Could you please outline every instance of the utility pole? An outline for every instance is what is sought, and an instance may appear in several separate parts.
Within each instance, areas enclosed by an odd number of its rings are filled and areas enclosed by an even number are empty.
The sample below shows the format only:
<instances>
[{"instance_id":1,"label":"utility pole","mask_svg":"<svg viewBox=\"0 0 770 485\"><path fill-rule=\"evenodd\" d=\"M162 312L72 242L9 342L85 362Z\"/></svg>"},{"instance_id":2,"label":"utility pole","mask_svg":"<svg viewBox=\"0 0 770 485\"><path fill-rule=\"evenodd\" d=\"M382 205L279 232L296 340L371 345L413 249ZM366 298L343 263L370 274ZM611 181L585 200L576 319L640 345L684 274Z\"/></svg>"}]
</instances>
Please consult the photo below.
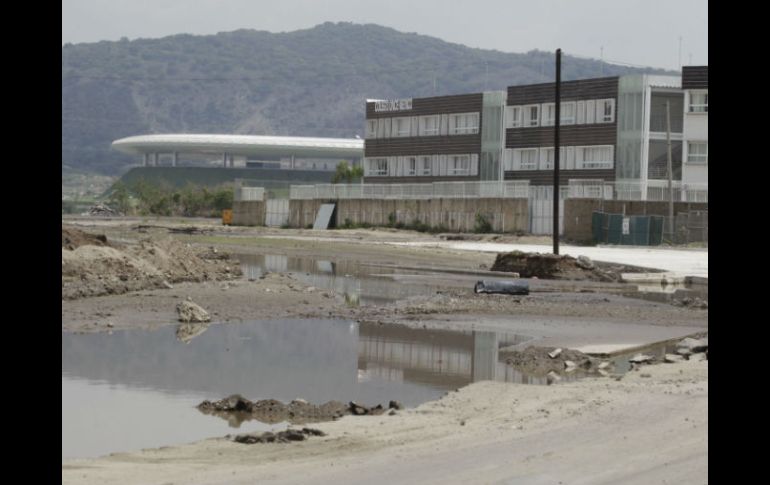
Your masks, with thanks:
<instances>
[{"instance_id":1,"label":"utility pole","mask_svg":"<svg viewBox=\"0 0 770 485\"><path fill-rule=\"evenodd\" d=\"M561 49L557 49L556 54L556 72L555 95L555 101L554 160L553 205L553 253L557 256L559 253L559 184L559 164L560 160L559 156L560 146L560 92L561 70Z\"/></svg>"},{"instance_id":2,"label":"utility pole","mask_svg":"<svg viewBox=\"0 0 770 485\"><path fill-rule=\"evenodd\" d=\"M679 36L679 69L681 72L682 64L681 58L682 46L682 38L683 37Z\"/></svg>"},{"instance_id":3,"label":"utility pole","mask_svg":"<svg viewBox=\"0 0 770 485\"><path fill-rule=\"evenodd\" d=\"M667 144L667 164L668 180L669 202L669 233L673 243L674 238L674 229L673 208L672 165L671 138L670 117L670 102L666 100L666 122Z\"/></svg>"}]
</instances>

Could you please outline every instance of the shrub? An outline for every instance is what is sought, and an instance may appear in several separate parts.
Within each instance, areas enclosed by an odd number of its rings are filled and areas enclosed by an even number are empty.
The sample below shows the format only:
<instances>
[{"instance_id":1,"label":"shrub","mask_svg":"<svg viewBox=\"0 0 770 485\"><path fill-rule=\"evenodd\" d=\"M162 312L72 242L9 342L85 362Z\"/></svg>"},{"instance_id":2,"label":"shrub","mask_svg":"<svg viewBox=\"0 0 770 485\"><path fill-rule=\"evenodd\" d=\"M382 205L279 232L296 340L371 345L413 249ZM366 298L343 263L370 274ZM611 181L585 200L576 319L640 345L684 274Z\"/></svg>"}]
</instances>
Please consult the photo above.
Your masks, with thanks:
<instances>
[{"instance_id":1,"label":"shrub","mask_svg":"<svg viewBox=\"0 0 770 485\"><path fill-rule=\"evenodd\" d=\"M474 228L474 233L491 233L493 229L491 224L486 217L479 213L476 213L476 222Z\"/></svg>"}]
</instances>

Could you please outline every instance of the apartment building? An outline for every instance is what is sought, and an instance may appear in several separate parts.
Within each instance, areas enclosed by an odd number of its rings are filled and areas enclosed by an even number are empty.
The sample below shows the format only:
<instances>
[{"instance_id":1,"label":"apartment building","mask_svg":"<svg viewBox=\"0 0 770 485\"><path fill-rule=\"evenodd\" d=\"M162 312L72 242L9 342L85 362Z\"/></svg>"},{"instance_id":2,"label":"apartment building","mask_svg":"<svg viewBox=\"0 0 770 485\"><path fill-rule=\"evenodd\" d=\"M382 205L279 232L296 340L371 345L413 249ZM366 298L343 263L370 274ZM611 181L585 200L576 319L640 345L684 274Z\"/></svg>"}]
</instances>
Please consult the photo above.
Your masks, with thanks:
<instances>
[{"instance_id":1,"label":"apartment building","mask_svg":"<svg viewBox=\"0 0 770 485\"><path fill-rule=\"evenodd\" d=\"M413 183L443 181L476 181L511 180L528 181L533 199L550 199L554 168L555 83L509 86L506 92L497 91L462 95L366 102L365 183ZM673 187L677 190L688 184L698 184L707 191L707 67L685 67L682 76L632 75L568 81L561 83L560 136L560 183L566 195L568 187L592 187L594 196L642 200L660 198L668 186L668 136L671 141Z\"/></svg>"},{"instance_id":2,"label":"apartment building","mask_svg":"<svg viewBox=\"0 0 770 485\"><path fill-rule=\"evenodd\" d=\"M683 157L684 161L682 175L683 186L696 190L702 189L708 185L708 66L684 66L682 72L682 88L684 92Z\"/></svg>"},{"instance_id":3,"label":"apartment building","mask_svg":"<svg viewBox=\"0 0 770 485\"><path fill-rule=\"evenodd\" d=\"M587 179L612 182L615 178L615 162L617 131L616 111L617 107L618 77L603 78L561 82L560 135L560 184L566 185L570 179ZM552 185L554 164L555 82L522 86L512 86L508 88L505 115L504 179L509 180L529 180L531 185Z\"/></svg>"},{"instance_id":4,"label":"apartment building","mask_svg":"<svg viewBox=\"0 0 770 485\"><path fill-rule=\"evenodd\" d=\"M422 183L442 181L467 181L500 180L500 159L503 134L502 128L505 93L501 91L423 98L388 100L368 100L366 104L366 129L364 159L364 183Z\"/></svg>"}]
</instances>

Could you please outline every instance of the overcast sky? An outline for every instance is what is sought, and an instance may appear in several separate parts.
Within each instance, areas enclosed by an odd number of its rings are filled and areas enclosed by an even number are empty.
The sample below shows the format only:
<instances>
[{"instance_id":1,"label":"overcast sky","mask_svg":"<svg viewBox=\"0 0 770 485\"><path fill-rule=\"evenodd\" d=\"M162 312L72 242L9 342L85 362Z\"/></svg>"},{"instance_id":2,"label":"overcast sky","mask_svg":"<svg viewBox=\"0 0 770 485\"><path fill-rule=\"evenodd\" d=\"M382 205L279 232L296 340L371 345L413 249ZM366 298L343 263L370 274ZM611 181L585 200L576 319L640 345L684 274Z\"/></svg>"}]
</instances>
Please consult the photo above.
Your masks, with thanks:
<instances>
[{"instance_id":1,"label":"overcast sky","mask_svg":"<svg viewBox=\"0 0 770 485\"><path fill-rule=\"evenodd\" d=\"M680 60L683 65L708 65L708 0L345 0L62 0L62 43L94 42L104 40L154 38L183 33L202 35L245 28L275 32L285 32L308 28L323 22L351 21L357 23L374 23L406 32L414 32L473 47L520 53L535 49L551 51L560 47L565 54L599 58L602 53L605 60L678 70Z\"/></svg>"}]
</instances>

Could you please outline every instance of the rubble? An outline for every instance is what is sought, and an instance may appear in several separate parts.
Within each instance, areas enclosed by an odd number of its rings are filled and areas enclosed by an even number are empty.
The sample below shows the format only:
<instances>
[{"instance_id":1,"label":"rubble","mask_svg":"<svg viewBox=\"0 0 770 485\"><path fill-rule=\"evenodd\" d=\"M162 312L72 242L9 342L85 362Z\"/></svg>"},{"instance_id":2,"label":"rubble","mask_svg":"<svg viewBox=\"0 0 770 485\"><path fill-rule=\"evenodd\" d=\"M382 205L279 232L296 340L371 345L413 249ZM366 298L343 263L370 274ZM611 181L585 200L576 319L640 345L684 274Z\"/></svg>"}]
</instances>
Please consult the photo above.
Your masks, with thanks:
<instances>
[{"instance_id":1,"label":"rubble","mask_svg":"<svg viewBox=\"0 0 770 485\"><path fill-rule=\"evenodd\" d=\"M335 420L346 415L381 415L390 410L400 410L404 407L400 402L391 400L387 409L381 404L370 407L356 403L352 401L346 405L338 401L332 401L319 405L312 404L303 399L295 399L288 404L272 399L260 400L252 402L237 393L217 401L203 401L197 407L201 412L218 416L229 421L239 424L245 420L254 419L268 423L277 423L287 421L294 424Z\"/></svg>"},{"instance_id":2,"label":"rubble","mask_svg":"<svg viewBox=\"0 0 770 485\"><path fill-rule=\"evenodd\" d=\"M544 376L552 371L557 372L561 372L567 367L574 369L580 368L587 369L594 367L595 360L591 357L579 351L570 349L563 349L559 352L555 352L560 349L550 347L543 347L529 346L524 351L514 350L501 350L500 354L507 364L512 366L521 372L538 376Z\"/></svg>"},{"instance_id":3,"label":"rubble","mask_svg":"<svg viewBox=\"0 0 770 485\"><path fill-rule=\"evenodd\" d=\"M648 363L654 360L655 359L651 356L639 353L629 359L630 364L631 363L636 364Z\"/></svg>"},{"instance_id":4,"label":"rubble","mask_svg":"<svg viewBox=\"0 0 770 485\"><path fill-rule=\"evenodd\" d=\"M567 255L542 254L538 253L527 253L520 251L515 251L508 253L502 253L498 254L490 271L501 271L518 273L524 278L561 279L572 280L585 280L609 282L615 282L620 281L620 272L614 271L605 271L596 266L590 259L583 257L579 260Z\"/></svg>"},{"instance_id":5,"label":"rubble","mask_svg":"<svg viewBox=\"0 0 770 485\"><path fill-rule=\"evenodd\" d=\"M209 322L211 319L207 311L194 302L185 300L179 303L176 308L179 322Z\"/></svg>"},{"instance_id":6,"label":"rubble","mask_svg":"<svg viewBox=\"0 0 770 485\"><path fill-rule=\"evenodd\" d=\"M276 433L271 432L255 433L250 433L238 435L233 438L234 442L246 444L265 443L286 443L294 441L303 441L309 436L327 436L323 431L311 428L303 428L299 430L290 429Z\"/></svg>"}]
</instances>

